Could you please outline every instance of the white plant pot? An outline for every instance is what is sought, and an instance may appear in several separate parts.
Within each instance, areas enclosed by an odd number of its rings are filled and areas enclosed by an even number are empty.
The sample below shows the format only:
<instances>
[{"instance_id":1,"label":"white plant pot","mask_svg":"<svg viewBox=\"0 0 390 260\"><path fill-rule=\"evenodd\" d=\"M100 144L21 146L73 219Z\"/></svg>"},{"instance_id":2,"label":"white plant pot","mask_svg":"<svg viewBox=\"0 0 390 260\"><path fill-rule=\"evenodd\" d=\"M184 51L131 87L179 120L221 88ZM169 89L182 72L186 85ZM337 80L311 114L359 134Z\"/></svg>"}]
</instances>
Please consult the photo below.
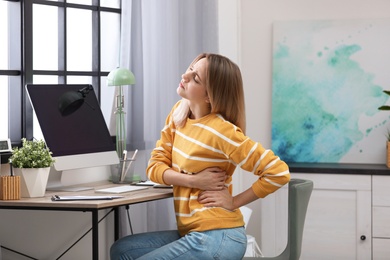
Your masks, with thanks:
<instances>
[{"instance_id":1,"label":"white plant pot","mask_svg":"<svg viewBox=\"0 0 390 260\"><path fill-rule=\"evenodd\" d=\"M45 194L49 174L50 170L50 166L45 168L14 168L14 172L16 176L21 176L21 197L43 197Z\"/></svg>"}]
</instances>

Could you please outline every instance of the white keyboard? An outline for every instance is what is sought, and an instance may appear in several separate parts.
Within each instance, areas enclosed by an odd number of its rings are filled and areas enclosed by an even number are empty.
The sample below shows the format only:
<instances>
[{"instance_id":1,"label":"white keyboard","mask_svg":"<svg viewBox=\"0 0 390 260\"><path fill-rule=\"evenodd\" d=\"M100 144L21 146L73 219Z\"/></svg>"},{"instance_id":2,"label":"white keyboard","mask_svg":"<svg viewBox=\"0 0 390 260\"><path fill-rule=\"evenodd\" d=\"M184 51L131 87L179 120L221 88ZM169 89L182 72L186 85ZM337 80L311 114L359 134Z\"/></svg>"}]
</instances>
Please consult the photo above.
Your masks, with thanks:
<instances>
[{"instance_id":1,"label":"white keyboard","mask_svg":"<svg viewBox=\"0 0 390 260\"><path fill-rule=\"evenodd\" d=\"M95 192L100 193L116 193L114 194L129 192L145 189L149 188L148 187L142 186L138 186L122 185L124 186L120 186L114 187L101 189L95 190Z\"/></svg>"}]
</instances>

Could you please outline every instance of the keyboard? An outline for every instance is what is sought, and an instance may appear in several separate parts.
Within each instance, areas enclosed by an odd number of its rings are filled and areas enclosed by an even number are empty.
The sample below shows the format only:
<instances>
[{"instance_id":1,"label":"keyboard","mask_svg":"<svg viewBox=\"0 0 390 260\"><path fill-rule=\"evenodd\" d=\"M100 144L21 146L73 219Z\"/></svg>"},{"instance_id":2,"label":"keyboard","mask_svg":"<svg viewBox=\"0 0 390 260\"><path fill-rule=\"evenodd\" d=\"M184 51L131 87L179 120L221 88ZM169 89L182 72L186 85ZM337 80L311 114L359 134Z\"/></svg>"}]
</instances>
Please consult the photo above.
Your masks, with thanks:
<instances>
[{"instance_id":1,"label":"keyboard","mask_svg":"<svg viewBox=\"0 0 390 260\"><path fill-rule=\"evenodd\" d=\"M146 189L148 189L148 187L144 186L138 186L122 185L124 186L119 186L107 188L95 190L95 192L100 193L116 193L114 194L130 192L135 191Z\"/></svg>"}]
</instances>

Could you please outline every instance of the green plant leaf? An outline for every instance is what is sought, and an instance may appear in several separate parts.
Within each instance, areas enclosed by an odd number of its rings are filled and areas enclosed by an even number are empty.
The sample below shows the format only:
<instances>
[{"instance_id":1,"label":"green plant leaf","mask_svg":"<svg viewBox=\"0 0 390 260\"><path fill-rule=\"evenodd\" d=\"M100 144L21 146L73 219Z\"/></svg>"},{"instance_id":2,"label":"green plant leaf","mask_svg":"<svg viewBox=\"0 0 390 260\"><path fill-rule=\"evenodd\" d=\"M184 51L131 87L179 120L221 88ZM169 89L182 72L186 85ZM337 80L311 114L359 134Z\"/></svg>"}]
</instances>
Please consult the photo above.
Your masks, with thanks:
<instances>
[{"instance_id":1,"label":"green plant leaf","mask_svg":"<svg viewBox=\"0 0 390 260\"><path fill-rule=\"evenodd\" d=\"M390 110L390 106L382 106L377 109L379 110Z\"/></svg>"},{"instance_id":2,"label":"green plant leaf","mask_svg":"<svg viewBox=\"0 0 390 260\"><path fill-rule=\"evenodd\" d=\"M55 160L52 157L52 153L46 145L43 140L35 141L29 141L24 138L22 140L22 148L15 147L13 150L12 155L9 160L13 167L18 168L43 168L52 166Z\"/></svg>"}]
</instances>

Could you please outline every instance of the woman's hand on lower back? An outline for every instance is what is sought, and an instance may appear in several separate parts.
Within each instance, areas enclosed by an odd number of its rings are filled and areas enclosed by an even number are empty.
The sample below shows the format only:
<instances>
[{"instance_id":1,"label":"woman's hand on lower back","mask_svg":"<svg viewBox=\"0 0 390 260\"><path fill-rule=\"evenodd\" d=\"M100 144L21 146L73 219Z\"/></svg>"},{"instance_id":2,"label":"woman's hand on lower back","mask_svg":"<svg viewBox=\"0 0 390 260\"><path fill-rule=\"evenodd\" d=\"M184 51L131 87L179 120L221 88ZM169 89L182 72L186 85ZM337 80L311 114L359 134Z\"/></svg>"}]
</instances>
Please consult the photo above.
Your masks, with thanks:
<instances>
[{"instance_id":1,"label":"woman's hand on lower back","mask_svg":"<svg viewBox=\"0 0 390 260\"><path fill-rule=\"evenodd\" d=\"M231 211L237 209L234 205L234 199L232 195L229 192L227 187L225 187L221 190L217 191L204 191L199 194L198 198L198 202L202 204L206 207L221 207Z\"/></svg>"}]
</instances>

